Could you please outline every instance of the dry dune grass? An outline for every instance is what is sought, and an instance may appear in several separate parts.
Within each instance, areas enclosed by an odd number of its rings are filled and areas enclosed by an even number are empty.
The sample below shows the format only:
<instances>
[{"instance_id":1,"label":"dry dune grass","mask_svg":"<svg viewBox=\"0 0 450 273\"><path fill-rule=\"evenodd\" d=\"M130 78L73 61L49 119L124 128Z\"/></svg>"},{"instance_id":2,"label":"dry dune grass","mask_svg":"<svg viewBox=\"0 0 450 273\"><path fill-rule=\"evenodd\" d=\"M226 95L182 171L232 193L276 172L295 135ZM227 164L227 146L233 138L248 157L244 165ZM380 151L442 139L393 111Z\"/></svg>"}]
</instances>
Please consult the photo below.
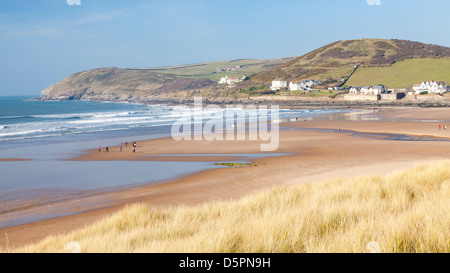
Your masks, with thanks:
<instances>
[{"instance_id":1,"label":"dry dune grass","mask_svg":"<svg viewBox=\"0 0 450 273\"><path fill-rule=\"evenodd\" d=\"M162 209L153 208L143 204L130 205L114 215L95 224L63 236L50 237L39 243L18 249L7 249L2 251L11 252L69 252L66 248L69 242L75 241L79 244L81 252L207 252L233 253L240 252L250 253L257 252L271 253L312 252L425 252L429 253L450 252L450 161L441 161L415 167L410 170L383 177L362 177L343 179L320 184L295 186L271 189L236 201L210 203L193 207L178 207Z\"/></svg>"}]
</instances>

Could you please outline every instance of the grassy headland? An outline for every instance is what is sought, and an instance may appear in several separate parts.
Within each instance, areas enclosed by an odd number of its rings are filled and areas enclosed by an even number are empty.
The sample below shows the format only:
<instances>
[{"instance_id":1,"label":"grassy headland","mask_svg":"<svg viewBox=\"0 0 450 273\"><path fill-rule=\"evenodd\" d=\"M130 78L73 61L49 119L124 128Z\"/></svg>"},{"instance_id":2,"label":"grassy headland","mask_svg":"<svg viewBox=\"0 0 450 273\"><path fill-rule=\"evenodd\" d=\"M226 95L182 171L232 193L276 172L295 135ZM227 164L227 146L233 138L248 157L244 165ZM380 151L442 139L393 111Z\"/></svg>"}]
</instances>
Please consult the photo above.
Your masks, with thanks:
<instances>
[{"instance_id":1,"label":"grassy headland","mask_svg":"<svg viewBox=\"0 0 450 273\"><path fill-rule=\"evenodd\" d=\"M175 75L187 78L207 79L218 82L222 77L227 76L231 78L240 78L244 76L249 76L284 63L292 58L280 58L278 59L269 59L265 60L253 59L244 59L228 61L205 63L177 66L154 68L137 68L135 70L161 73ZM236 67L240 67L237 70Z\"/></svg>"},{"instance_id":2,"label":"grassy headland","mask_svg":"<svg viewBox=\"0 0 450 273\"><path fill-rule=\"evenodd\" d=\"M249 95L266 95L273 79L282 78L288 81L299 81L309 79L321 80L322 84L318 89L326 90L330 87L346 85L366 85L383 84L391 88L411 88L414 83L433 80L440 81L449 81L450 48L446 47L402 40L368 39L336 41L299 57L262 60L248 59L154 68L101 68L80 72L65 78L42 91L41 98L47 100L85 100L132 101L164 101L189 99L195 96L202 95L213 98L241 98L235 93L243 90L264 87L263 92L243 94L244 98ZM231 89L218 85L218 81L224 76L249 79L236 85Z\"/></svg>"}]
</instances>

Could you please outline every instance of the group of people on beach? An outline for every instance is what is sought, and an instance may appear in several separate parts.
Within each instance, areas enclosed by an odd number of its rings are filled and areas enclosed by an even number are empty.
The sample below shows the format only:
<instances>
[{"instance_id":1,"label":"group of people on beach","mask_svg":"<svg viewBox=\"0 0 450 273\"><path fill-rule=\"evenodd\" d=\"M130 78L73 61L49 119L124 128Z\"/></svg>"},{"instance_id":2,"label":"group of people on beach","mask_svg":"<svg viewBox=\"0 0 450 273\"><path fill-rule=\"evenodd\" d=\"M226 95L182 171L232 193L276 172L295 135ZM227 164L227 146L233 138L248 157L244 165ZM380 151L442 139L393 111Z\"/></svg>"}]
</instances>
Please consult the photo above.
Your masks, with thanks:
<instances>
[{"instance_id":1,"label":"group of people on beach","mask_svg":"<svg viewBox=\"0 0 450 273\"><path fill-rule=\"evenodd\" d=\"M446 125L443 126L439 125L439 129L440 131L442 127L445 131L446 129Z\"/></svg>"},{"instance_id":2,"label":"group of people on beach","mask_svg":"<svg viewBox=\"0 0 450 273\"><path fill-rule=\"evenodd\" d=\"M133 146L132 153L135 153L136 152L137 142L133 142ZM108 152L109 152L109 147L107 147L109 146L105 147L105 151ZM123 152L123 148L124 147L120 146L120 150L118 151ZM99 144L98 149L98 151L101 152L101 147ZM125 142L125 146L128 147L128 142Z\"/></svg>"}]
</instances>

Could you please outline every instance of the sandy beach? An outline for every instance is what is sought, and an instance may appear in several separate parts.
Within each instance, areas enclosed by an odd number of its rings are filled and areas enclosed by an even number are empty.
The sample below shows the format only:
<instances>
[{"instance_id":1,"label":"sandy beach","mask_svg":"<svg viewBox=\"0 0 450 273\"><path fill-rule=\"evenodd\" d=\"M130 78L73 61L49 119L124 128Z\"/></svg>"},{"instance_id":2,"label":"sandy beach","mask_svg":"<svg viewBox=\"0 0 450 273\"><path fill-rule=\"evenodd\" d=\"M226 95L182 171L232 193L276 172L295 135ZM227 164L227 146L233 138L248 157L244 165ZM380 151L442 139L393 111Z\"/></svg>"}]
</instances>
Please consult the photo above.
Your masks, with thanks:
<instances>
[{"instance_id":1,"label":"sandy beach","mask_svg":"<svg viewBox=\"0 0 450 273\"><path fill-rule=\"evenodd\" d=\"M450 119L450 109L401 109L392 111L368 112L362 115L348 116L343 119L335 117L285 123L281 124L279 149L273 152L284 155L253 159L260 165L251 167L221 168L204 171L166 183L100 194L73 201L71 208L73 215L6 228L0 230L0 247L4 249L18 247L41 240L50 235L65 233L92 223L130 203L144 203L156 206L192 205L217 200L233 200L274 186L295 185L306 183L318 183L335 178L365 175L384 175L430 161L450 158L450 129L439 129L439 125L448 126L443 120ZM153 161L183 161L232 162L240 160L239 154L260 154L260 141L176 141L169 137L137 142L136 153L132 153L132 143L122 145L122 153L119 146L109 147L109 152L92 149L80 156L68 160L74 161L146 161L149 165ZM359 135L354 132L429 137L428 141L411 141L376 138L365 135ZM442 138L449 138L448 142L433 137Z\"/></svg>"}]
</instances>

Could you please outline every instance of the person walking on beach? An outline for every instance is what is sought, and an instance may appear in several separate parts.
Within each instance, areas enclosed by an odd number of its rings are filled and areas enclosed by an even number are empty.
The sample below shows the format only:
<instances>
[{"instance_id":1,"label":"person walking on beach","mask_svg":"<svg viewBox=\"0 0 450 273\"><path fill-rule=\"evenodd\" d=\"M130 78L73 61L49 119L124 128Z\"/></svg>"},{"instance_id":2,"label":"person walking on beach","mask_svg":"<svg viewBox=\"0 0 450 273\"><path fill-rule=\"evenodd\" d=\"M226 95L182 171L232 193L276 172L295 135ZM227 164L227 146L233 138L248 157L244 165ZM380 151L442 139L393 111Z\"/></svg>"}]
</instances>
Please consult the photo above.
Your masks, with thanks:
<instances>
[{"instance_id":1,"label":"person walking on beach","mask_svg":"<svg viewBox=\"0 0 450 273\"><path fill-rule=\"evenodd\" d=\"M122 146L120 146L120 152L122 152Z\"/></svg>"},{"instance_id":2,"label":"person walking on beach","mask_svg":"<svg viewBox=\"0 0 450 273\"><path fill-rule=\"evenodd\" d=\"M98 151L101 152L101 146L98 146Z\"/></svg>"},{"instance_id":3,"label":"person walking on beach","mask_svg":"<svg viewBox=\"0 0 450 273\"><path fill-rule=\"evenodd\" d=\"M109 152L109 148L107 146L106 148L106 152Z\"/></svg>"},{"instance_id":4,"label":"person walking on beach","mask_svg":"<svg viewBox=\"0 0 450 273\"><path fill-rule=\"evenodd\" d=\"M439 130L441 130L441 125L439 125Z\"/></svg>"},{"instance_id":5,"label":"person walking on beach","mask_svg":"<svg viewBox=\"0 0 450 273\"><path fill-rule=\"evenodd\" d=\"M134 146L132 152L133 153L137 152L136 151Z\"/></svg>"}]
</instances>

